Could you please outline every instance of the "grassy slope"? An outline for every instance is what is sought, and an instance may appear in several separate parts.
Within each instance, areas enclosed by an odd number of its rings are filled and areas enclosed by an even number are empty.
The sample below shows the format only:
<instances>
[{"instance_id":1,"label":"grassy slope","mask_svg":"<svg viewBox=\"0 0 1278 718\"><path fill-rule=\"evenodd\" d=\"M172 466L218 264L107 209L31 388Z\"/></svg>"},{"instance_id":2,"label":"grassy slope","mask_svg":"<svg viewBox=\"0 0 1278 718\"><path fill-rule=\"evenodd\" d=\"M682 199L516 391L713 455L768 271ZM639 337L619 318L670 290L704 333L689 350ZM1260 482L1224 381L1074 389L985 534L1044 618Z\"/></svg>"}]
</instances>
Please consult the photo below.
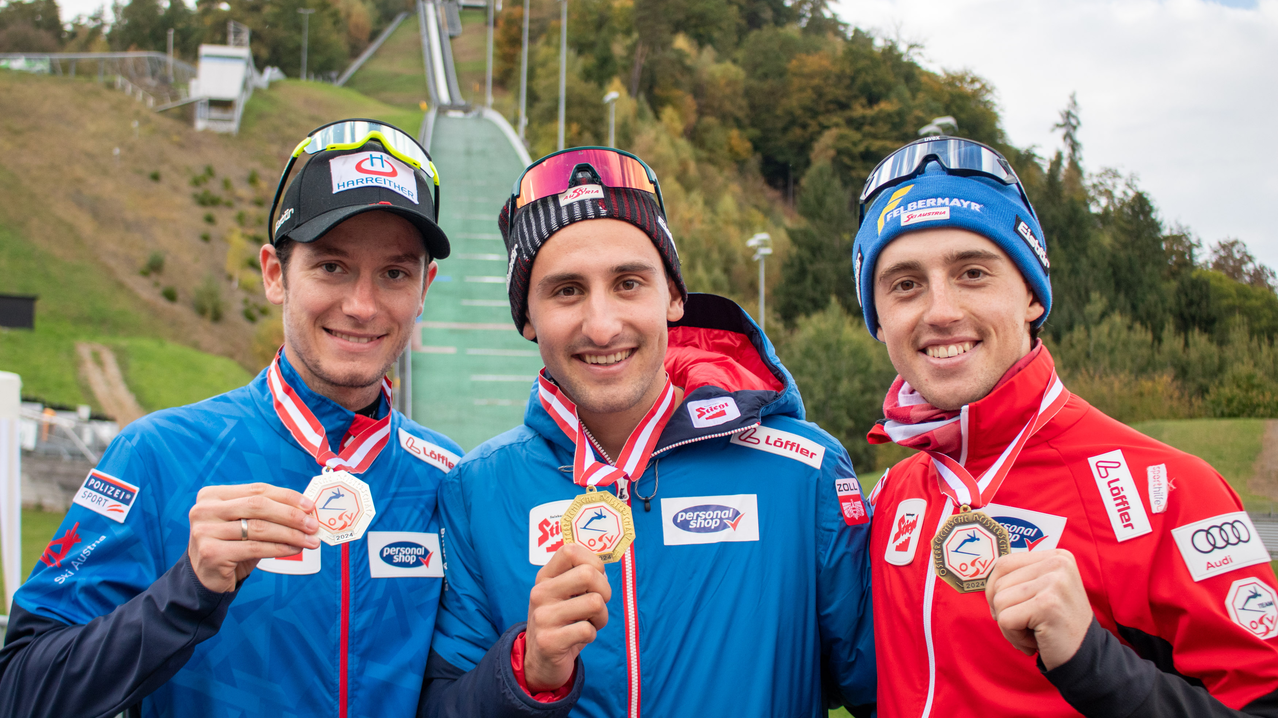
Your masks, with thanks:
<instances>
[{"instance_id":1,"label":"grassy slope","mask_svg":"<svg viewBox=\"0 0 1278 718\"><path fill-rule=\"evenodd\" d=\"M1134 428L1151 437L1201 458L1211 464L1231 485L1249 508L1267 509L1274 500L1251 494L1248 483L1254 474L1256 460L1261 451L1266 419L1194 419L1190 420L1144 422L1133 424Z\"/></svg>"},{"instance_id":2,"label":"grassy slope","mask_svg":"<svg viewBox=\"0 0 1278 718\"><path fill-rule=\"evenodd\" d=\"M346 87L393 106L402 107L418 107L419 103L429 100L429 91L427 87L417 18L410 14L375 54L348 80ZM412 126L411 131L416 132L417 128Z\"/></svg>"},{"instance_id":3,"label":"grassy slope","mask_svg":"<svg viewBox=\"0 0 1278 718\"><path fill-rule=\"evenodd\" d=\"M0 106L25 108L24 114L0 114L0 292L38 295L36 331L0 330L0 369L22 374L25 394L63 405L97 404L79 377L75 341L99 341L115 349L126 378L143 407L150 410L196 401L246 382L253 362L249 349L255 327L239 314L240 300L264 301L258 294L225 288L226 318L215 324L198 317L190 306L192 289L206 276L225 277L226 233L244 211L248 233L264 233L265 209L254 202L268 199L287 154L311 128L341 117L364 116L387 120L416 132L422 112L389 106L348 89L288 80L254 94L238 136L197 133L178 117L152 114L123 94L81 79L40 77L0 71ZM207 187L234 204L213 208L197 207L189 180L208 164L217 174ZM167 256L163 274L152 278L139 277L138 268L156 250ZM77 161L49 167L45 159L50 145ZM162 286L176 286L179 298L174 305L159 297ZM254 188L246 179L254 169L263 180ZM204 213L213 214L214 224L204 223ZM211 243L199 240L202 232L211 234Z\"/></svg>"}]
</instances>

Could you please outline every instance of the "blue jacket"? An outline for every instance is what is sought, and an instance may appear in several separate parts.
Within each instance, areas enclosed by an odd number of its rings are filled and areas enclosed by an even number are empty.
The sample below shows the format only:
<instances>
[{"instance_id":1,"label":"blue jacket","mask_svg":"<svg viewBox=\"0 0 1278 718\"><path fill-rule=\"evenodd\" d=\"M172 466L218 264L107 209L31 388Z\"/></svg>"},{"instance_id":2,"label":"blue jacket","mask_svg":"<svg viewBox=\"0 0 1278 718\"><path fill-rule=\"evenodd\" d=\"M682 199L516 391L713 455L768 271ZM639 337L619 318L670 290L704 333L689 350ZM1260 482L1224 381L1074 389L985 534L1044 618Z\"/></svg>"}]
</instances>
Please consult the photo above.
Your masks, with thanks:
<instances>
[{"instance_id":1,"label":"blue jacket","mask_svg":"<svg viewBox=\"0 0 1278 718\"><path fill-rule=\"evenodd\" d=\"M445 479L440 494L446 585L427 671L426 716L462 715L687 716L825 716L828 704L871 705L876 687L868 553L868 518L847 453L830 435L805 420L799 392L765 336L737 305L718 296L693 294L681 321L671 326L667 370L687 395L664 430L646 470L628 491L634 515L638 656L628 656L621 562L606 565L612 591L608 624L581 653L573 694L557 703L539 704L527 698L514 680L508 652L527 615L529 593L539 569L559 546L558 517L580 490L572 481L573 446L539 403L535 384L522 425L474 449ZM638 665L639 712L630 711L630 658Z\"/></svg>"},{"instance_id":2,"label":"blue jacket","mask_svg":"<svg viewBox=\"0 0 1278 718\"><path fill-rule=\"evenodd\" d=\"M435 510L438 484L461 450L451 440L393 414L389 443L361 478L371 486L377 512L364 538L337 548L326 544L293 560L263 559L234 593L214 594L198 583L188 559L189 512L201 487L259 481L303 491L320 467L290 436L276 414L263 372L250 385L194 405L154 413L128 426L111 445L85 483L41 562L18 592L0 664L0 716L110 716L131 706L141 716L379 717L412 716L416 712L442 581ZM282 374L323 425L334 448L352 423L353 413L309 390L284 359ZM424 565L410 569L381 558L392 545L418 555ZM341 674L343 644L346 648L346 674Z\"/></svg>"}]
</instances>

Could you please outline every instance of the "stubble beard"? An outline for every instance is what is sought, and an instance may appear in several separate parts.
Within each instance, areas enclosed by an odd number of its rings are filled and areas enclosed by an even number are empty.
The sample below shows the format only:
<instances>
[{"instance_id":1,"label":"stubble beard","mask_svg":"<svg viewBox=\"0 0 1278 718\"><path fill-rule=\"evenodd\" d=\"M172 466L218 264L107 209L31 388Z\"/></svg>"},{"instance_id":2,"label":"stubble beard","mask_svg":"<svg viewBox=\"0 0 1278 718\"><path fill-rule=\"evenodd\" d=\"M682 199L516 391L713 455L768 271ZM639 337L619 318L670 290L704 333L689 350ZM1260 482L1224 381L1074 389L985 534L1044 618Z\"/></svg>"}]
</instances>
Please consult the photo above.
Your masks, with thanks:
<instances>
[{"instance_id":1,"label":"stubble beard","mask_svg":"<svg viewBox=\"0 0 1278 718\"><path fill-rule=\"evenodd\" d=\"M310 388L318 393L328 395L323 389L327 387L342 389L364 389L378 385L407 345L409 336L404 337L396 349L378 370L371 372L355 372L337 373L327 370L308 341L297 341L298 336L305 336L305 332L293 330L287 319L284 323L286 346L292 350L298 361L310 375L324 385ZM287 318L287 306L284 314Z\"/></svg>"}]
</instances>

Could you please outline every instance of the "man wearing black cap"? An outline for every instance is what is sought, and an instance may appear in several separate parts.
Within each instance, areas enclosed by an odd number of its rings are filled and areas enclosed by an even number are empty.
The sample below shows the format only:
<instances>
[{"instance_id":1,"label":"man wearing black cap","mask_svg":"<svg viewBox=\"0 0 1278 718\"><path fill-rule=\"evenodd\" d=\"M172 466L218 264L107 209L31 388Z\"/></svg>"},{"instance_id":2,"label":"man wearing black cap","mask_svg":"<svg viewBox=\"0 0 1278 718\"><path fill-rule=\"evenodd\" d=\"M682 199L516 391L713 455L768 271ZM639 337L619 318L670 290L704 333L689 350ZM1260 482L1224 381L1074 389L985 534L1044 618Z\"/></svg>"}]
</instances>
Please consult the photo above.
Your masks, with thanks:
<instances>
[{"instance_id":1,"label":"man wearing black cap","mask_svg":"<svg viewBox=\"0 0 1278 718\"><path fill-rule=\"evenodd\" d=\"M735 303L717 296L687 293L655 176L637 157L605 148L577 148L545 157L526 171L498 219L510 255L508 289L516 329L537 344L546 367L533 385L523 425L473 450L441 484L440 509L447 584L429 661L424 716L823 716L831 703L868 708L876 695L866 548L869 519L847 453L831 436L804 420L798 389L761 331Z\"/></svg>"},{"instance_id":2,"label":"man wearing black cap","mask_svg":"<svg viewBox=\"0 0 1278 718\"><path fill-rule=\"evenodd\" d=\"M261 255L266 296L283 307L285 342L274 361L250 385L197 404L152 414L126 427L86 479L56 537L16 597L0 663L0 716L110 716L124 709L144 716L412 716L416 710L443 575L435 510L437 485L461 454L457 444L393 411L385 373L406 346L439 259L448 256L448 240L435 224L437 195L434 170L424 150L396 128L368 121L347 121L318 129L293 153L313 155L283 195L281 217Z\"/></svg>"}]
</instances>

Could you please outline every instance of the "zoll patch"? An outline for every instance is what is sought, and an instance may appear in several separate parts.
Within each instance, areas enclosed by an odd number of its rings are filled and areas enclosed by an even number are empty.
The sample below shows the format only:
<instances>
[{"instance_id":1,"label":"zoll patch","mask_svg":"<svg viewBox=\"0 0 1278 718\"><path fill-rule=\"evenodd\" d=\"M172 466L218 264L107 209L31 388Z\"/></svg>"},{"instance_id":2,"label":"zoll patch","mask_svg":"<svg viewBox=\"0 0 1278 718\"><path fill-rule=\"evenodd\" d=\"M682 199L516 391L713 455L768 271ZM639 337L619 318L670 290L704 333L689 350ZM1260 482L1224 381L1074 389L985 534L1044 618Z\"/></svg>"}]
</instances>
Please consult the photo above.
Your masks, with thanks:
<instances>
[{"instance_id":1,"label":"zoll patch","mask_svg":"<svg viewBox=\"0 0 1278 718\"><path fill-rule=\"evenodd\" d=\"M1104 454L1090 457L1088 461L1117 540L1123 542L1150 533L1152 529L1140 496L1121 450L1115 450Z\"/></svg>"},{"instance_id":2,"label":"zoll patch","mask_svg":"<svg viewBox=\"0 0 1278 718\"><path fill-rule=\"evenodd\" d=\"M825 448L816 442L792 433L764 426L755 426L733 435L730 441L735 444L764 451L796 460L818 469L821 467Z\"/></svg>"},{"instance_id":3,"label":"zoll patch","mask_svg":"<svg viewBox=\"0 0 1278 718\"><path fill-rule=\"evenodd\" d=\"M437 468L446 473L452 469L461 458L457 455L435 444L410 434L401 428L398 433L401 447L420 460Z\"/></svg>"},{"instance_id":4,"label":"zoll patch","mask_svg":"<svg viewBox=\"0 0 1278 718\"><path fill-rule=\"evenodd\" d=\"M867 523L869 519L859 482L854 476L835 477L835 490L839 501L841 514L846 524L850 526Z\"/></svg>"},{"instance_id":5,"label":"zoll patch","mask_svg":"<svg viewBox=\"0 0 1278 718\"><path fill-rule=\"evenodd\" d=\"M1270 586L1260 579L1255 577L1240 579L1233 583L1227 595L1225 604L1232 620L1261 639L1269 639L1278 634L1278 607L1276 603L1278 596Z\"/></svg>"},{"instance_id":6,"label":"zoll patch","mask_svg":"<svg viewBox=\"0 0 1278 718\"><path fill-rule=\"evenodd\" d=\"M388 154L374 151L346 155L333 158L330 162L333 193L364 187L378 187L396 192L417 205L417 179L412 168Z\"/></svg>"},{"instance_id":7,"label":"zoll patch","mask_svg":"<svg viewBox=\"0 0 1278 718\"><path fill-rule=\"evenodd\" d=\"M913 561L918 543L927 506L924 498L914 498L903 501L897 506L897 510L888 532L888 541L885 552L885 561L890 564L900 566L908 565Z\"/></svg>"},{"instance_id":8,"label":"zoll patch","mask_svg":"<svg viewBox=\"0 0 1278 718\"><path fill-rule=\"evenodd\" d=\"M559 202L561 207L578 201L590 199L603 199L604 195L603 189L600 185L592 184L574 186L559 195Z\"/></svg>"},{"instance_id":9,"label":"zoll patch","mask_svg":"<svg viewBox=\"0 0 1278 718\"><path fill-rule=\"evenodd\" d=\"M304 549L299 553L292 556L261 559L256 568L267 573L290 575L309 575L318 573L321 568L321 547L313 549Z\"/></svg>"},{"instance_id":10,"label":"zoll patch","mask_svg":"<svg viewBox=\"0 0 1278 718\"><path fill-rule=\"evenodd\" d=\"M444 576L443 563L440 556L440 543L438 533L368 531L367 542L369 556L370 574L372 578L403 578L407 577L440 578Z\"/></svg>"},{"instance_id":11,"label":"zoll patch","mask_svg":"<svg viewBox=\"0 0 1278 718\"><path fill-rule=\"evenodd\" d=\"M573 501L569 499L541 504L531 509L529 515L529 540L528 547L530 564L540 566L546 565L554 554L563 545L560 520Z\"/></svg>"},{"instance_id":12,"label":"zoll patch","mask_svg":"<svg viewBox=\"0 0 1278 718\"><path fill-rule=\"evenodd\" d=\"M313 512L320 526L318 533L322 541L334 546L361 539L376 513L370 487L363 481L346 471L326 471L312 479L303 495L313 501L315 505Z\"/></svg>"},{"instance_id":13,"label":"zoll patch","mask_svg":"<svg viewBox=\"0 0 1278 718\"><path fill-rule=\"evenodd\" d=\"M663 498L661 504L664 545L688 545L733 542L751 542L760 540L760 535L757 494L733 495Z\"/></svg>"},{"instance_id":14,"label":"zoll patch","mask_svg":"<svg viewBox=\"0 0 1278 718\"><path fill-rule=\"evenodd\" d=\"M131 510L139 490L138 487L94 468L89 472L72 502L119 523L123 523Z\"/></svg>"},{"instance_id":15,"label":"zoll patch","mask_svg":"<svg viewBox=\"0 0 1278 718\"><path fill-rule=\"evenodd\" d=\"M720 425L741 417L740 411L733 397L720 397L718 398L688 402L686 406L694 426L698 428L705 428Z\"/></svg>"},{"instance_id":16,"label":"zoll patch","mask_svg":"<svg viewBox=\"0 0 1278 718\"><path fill-rule=\"evenodd\" d=\"M1172 535L1189 571L1195 582L1243 567L1270 562L1270 556L1247 513L1243 510L1213 517L1172 529Z\"/></svg>"}]
</instances>

